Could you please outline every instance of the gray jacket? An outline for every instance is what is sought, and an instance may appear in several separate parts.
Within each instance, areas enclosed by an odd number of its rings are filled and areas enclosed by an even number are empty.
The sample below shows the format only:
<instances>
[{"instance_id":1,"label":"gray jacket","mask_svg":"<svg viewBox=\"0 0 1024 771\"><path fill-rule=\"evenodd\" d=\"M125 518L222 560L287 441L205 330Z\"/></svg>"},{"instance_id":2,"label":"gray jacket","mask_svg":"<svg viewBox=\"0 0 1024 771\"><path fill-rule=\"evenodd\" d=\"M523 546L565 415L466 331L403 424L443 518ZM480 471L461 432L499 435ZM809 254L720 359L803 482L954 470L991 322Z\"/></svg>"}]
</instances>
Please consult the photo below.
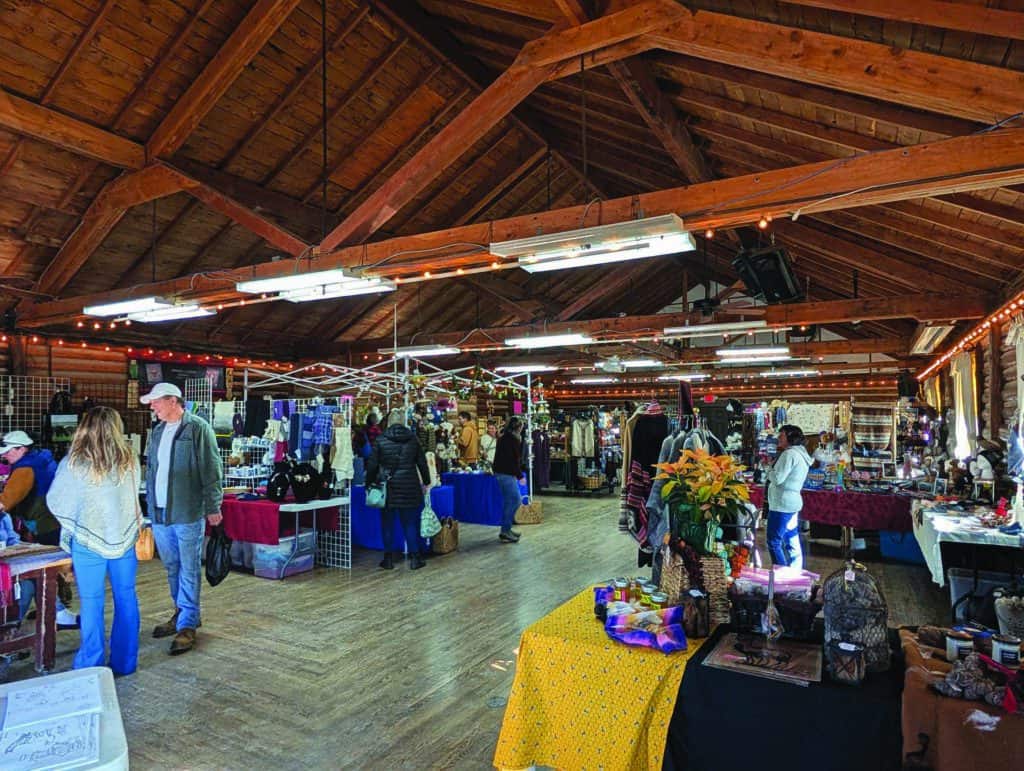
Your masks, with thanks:
<instances>
[{"instance_id":1,"label":"gray jacket","mask_svg":"<svg viewBox=\"0 0 1024 771\"><path fill-rule=\"evenodd\" d=\"M220 512L223 495L221 462L213 429L204 419L186 412L183 416L173 443L169 473L167 505L161 517L157 517L155 507L155 485L159 447L166 424L161 422L153 428L147 451L146 490L150 517L158 524L187 524L195 522L208 515Z\"/></svg>"}]
</instances>

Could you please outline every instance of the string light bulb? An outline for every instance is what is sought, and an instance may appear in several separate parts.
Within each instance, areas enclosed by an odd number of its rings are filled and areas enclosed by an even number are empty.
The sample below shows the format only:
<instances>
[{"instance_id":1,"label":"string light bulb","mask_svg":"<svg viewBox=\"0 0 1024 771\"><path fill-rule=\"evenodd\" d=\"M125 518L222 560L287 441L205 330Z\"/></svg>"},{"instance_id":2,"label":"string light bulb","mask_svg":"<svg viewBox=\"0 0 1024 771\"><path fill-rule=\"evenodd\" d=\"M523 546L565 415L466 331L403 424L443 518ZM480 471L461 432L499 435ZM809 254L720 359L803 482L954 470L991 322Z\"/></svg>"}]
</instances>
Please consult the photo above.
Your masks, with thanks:
<instances>
[{"instance_id":1,"label":"string light bulb","mask_svg":"<svg viewBox=\"0 0 1024 771\"><path fill-rule=\"evenodd\" d=\"M709 228L704 233L705 238L709 240L714 238L715 232L713 229Z\"/></svg>"},{"instance_id":2,"label":"string light bulb","mask_svg":"<svg viewBox=\"0 0 1024 771\"><path fill-rule=\"evenodd\" d=\"M768 229L769 221L766 217L762 216L758 223L758 227L762 230Z\"/></svg>"}]
</instances>

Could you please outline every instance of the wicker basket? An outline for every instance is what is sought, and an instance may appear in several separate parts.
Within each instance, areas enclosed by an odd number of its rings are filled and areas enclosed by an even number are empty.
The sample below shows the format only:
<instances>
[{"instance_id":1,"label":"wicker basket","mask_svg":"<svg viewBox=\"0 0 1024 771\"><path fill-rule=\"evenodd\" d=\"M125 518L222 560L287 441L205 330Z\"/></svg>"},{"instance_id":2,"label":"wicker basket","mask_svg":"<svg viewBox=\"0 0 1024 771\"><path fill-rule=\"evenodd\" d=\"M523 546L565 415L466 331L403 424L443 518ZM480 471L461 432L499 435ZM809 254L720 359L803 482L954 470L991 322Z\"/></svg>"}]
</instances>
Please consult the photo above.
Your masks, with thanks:
<instances>
[{"instance_id":1,"label":"wicker basket","mask_svg":"<svg viewBox=\"0 0 1024 771\"><path fill-rule=\"evenodd\" d=\"M718 556L700 556L700 562L706 585L699 587L707 596L708 602L709 619L712 626L730 622L730 605L728 595L728 578L725 573L723 562ZM663 549L663 560L659 589L668 596L669 605L678 605L685 594L691 587L690 579L682 557L666 545Z\"/></svg>"},{"instance_id":2,"label":"wicker basket","mask_svg":"<svg viewBox=\"0 0 1024 771\"><path fill-rule=\"evenodd\" d=\"M1024 604L1018 599L1013 599L1006 597L999 597L994 603L1000 634L1013 636L1019 638L1024 638Z\"/></svg>"},{"instance_id":3,"label":"wicker basket","mask_svg":"<svg viewBox=\"0 0 1024 771\"><path fill-rule=\"evenodd\" d=\"M598 476L582 476L578 478L581 489L595 490L601 487L603 482L602 477Z\"/></svg>"},{"instance_id":4,"label":"wicker basket","mask_svg":"<svg viewBox=\"0 0 1024 771\"><path fill-rule=\"evenodd\" d=\"M514 518L515 524L540 524L542 521L542 505L540 501L531 500L530 502L519 506L515 514Z\"/></svg>"}]
</instances>

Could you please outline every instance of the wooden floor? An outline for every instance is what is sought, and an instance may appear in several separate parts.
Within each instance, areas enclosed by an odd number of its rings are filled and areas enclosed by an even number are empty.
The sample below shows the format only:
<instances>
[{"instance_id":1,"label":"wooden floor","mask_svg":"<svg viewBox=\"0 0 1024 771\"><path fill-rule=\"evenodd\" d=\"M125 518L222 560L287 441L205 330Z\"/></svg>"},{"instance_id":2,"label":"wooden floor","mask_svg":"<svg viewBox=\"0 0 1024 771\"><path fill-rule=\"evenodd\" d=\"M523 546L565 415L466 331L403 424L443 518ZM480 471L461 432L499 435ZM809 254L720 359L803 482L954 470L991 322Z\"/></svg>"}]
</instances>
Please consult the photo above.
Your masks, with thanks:
<instances>
[{"instance_id":1,"label":"wooden floor","mask_svg":"<svg viewBox=\"0 0 1024 771\"><path fill-rule=\"evenodd\" d=\"M134 769L489 768L514 670L515 651L521 630L592 582L637 572L633 542L617 531L617 502L611 498L543 498L547 520L540 526L522 526L523 540L515 546L498 543L496 529L464 524L459 552L430 559L425 569L411 573L404 564L391 573L377 569L379 553L356 549L352 572L322 570L278 582L232 573L218 588L203 587L203 622L197 651L173 659L166 652L168 641L151 639L149 631L172 611L160 562L143 563L138 583L144 623L139 672L116 681ZM867 562L885 586L893 624L941 621L949 614L945 593L931 584L925 568ZM57 670L69 669L78 641L77 631L59 635ZM808 568L826 574L840 562L813 547ZM32 677L30 661L15 663L12 678Z\"/></svg>"}]
</instances>

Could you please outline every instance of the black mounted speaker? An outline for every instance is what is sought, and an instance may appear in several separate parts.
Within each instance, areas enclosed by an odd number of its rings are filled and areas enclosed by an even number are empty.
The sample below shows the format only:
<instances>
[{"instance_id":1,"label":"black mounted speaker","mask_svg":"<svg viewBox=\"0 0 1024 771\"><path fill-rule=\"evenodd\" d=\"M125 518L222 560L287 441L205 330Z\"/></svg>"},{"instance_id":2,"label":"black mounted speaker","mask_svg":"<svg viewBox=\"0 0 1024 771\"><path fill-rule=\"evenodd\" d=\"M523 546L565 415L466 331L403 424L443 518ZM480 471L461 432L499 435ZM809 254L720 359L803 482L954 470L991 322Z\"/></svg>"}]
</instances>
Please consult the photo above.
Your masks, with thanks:
<instances>
[{"instance_id":1,"label":"black mounted speaker","mask_svg":"<svg viewBox=\"0 0 1024 771\"><path fill-rule=\"evenodd\" d=\"M919 383L912 373L907 370L901 370L898 377L898 393L900 397L905 397L914 398L918 396L919 392Z\"/></svg>"},{"instance_id":2,"label":"black mounted speaker","mask_svg":"<svg viewBox=\"0 0 1024 771\"><path fill-rule=\"evenodd\" d=\"M795 302L802 300L804 295L793 269L789 256L783 248L772 247L741 251L733 261L732 265L746 286L748 295L771 304Z\"/></svg>"}]
</instances>

